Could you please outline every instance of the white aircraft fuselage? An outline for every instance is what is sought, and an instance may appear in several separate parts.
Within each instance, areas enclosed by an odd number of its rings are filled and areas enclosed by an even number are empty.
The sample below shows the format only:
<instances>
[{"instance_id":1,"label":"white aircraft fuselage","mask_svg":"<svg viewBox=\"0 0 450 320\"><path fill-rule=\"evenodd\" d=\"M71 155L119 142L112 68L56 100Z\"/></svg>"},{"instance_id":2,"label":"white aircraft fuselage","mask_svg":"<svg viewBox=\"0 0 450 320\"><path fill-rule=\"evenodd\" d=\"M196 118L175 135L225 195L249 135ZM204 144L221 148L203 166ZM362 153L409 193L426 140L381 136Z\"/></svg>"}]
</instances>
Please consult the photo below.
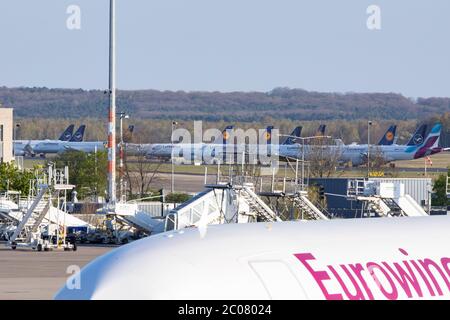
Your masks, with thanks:
<instances>
[{"instance_id":1,"label":"white aircraft fuselage","mask_svg":"<svg viewBox=\"0 0 450 320\"><path fill-rule=\"evenodd\" d=\"M79 151L83 152L92 153L96 151L101 151L105 150L105 142L99 141L74 142L52 141L43 141L33 146L33 151L38 154L55 154L62 153L68 151Z\"/></svg>"},{"instance_id":2,"label":"white aircraft fuselage","mask_svg":"<svg viewBox=\"0 0 450 320\"><path fill-rule=\"evenodd\" d=\"M328 155L336 157L338 161L343 163L350 162L354 165L361 165L367 162L367 158L368 154L373 157L377 156L381 157L387 162L402 160L412 160L444 151L440 148L431 148L419 154L420 148L415 146L396 145L384 146L371 146L369 151L368 145L334 145L318 147L305 145L304 156L306 160L311 159L313 153L321 148ZM158 158L169 159L173 156L179 158L202 160L207 159L223 159L224 153L227 160L232 156L240 155L244 150L247 155L251 149L255 153L259 154L260 150L258 145L242 146L215 144L153 144L142 147L148 158ZM302 159L303 145L295 144L293 145L274 145L269 148L272 155L276 155L281 158ZM262 150L267 151L266 145Z\"/></svg>"},{"instance_id":3,"label":"white aircraft fuselage","mask_svg":"<svg viewBox=\"0 0 450 320\"><path fill-rule=\"evenodd\" d=\"M450 216L431 216L421 218L359 219L345 220L238 224L209 226L203 238L197 229L187 229L160 234L146 238L114 250L90 263L77 275L68 280L68 285L58 292L55 299L156 299L195 300L310 299L450 299Z\"/></svg>"}]
</instances>

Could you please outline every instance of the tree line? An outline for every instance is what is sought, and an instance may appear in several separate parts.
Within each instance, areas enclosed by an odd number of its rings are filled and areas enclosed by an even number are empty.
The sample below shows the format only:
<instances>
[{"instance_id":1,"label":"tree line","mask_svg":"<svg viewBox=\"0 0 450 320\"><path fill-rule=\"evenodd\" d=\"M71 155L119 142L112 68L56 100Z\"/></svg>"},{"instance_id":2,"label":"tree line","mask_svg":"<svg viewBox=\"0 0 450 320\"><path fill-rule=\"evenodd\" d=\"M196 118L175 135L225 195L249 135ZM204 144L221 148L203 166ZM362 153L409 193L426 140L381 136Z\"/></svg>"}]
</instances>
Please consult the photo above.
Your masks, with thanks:
<instances>
[{"instance_id":1,"label":"tree line","mask_svg":"<svg viewBox=\"0 0 450 320\"><path fill-rule=\"evenodd\" d=\"M133 114L135 118L144 119L169 120L175 119L187 121L198 120L213 122L261 122L267 117L281 120L288 119L295 121L331 120L388 119L403 120L424 118L450 111L450 98L437 98L437 97L413 99L394 93L328 93L307 91L300 89L276 88L269 92L196 92L144 90L124 91L119 89L117 105L119 109ZM106 116L109 102L108 94L101 90L30 88L14 88L0 87L0 101L3 105L14 108L17 117L28 118L32 117L57 119L90 117L101 118Z\"/></svg>"}]
</instances>

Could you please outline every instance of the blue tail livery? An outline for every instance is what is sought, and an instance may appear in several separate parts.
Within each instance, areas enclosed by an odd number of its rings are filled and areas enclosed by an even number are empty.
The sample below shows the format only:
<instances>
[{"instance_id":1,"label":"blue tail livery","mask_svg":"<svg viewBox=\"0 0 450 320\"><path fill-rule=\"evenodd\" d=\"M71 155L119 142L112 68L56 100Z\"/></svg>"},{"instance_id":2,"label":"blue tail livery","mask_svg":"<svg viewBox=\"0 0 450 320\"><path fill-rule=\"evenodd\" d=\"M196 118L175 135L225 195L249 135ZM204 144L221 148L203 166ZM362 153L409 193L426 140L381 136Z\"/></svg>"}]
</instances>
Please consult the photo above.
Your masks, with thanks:
<instances>
[{"instance_id":1,"label":"blue tail livery","mask_svg":"<svg viewBox=\"0 0 450 320\"><path fill-rule=\"evenodd\" d=\"M295 138L293 137L301 137L302 130L302 126L297 126L299 127L296 127L289 137L286 138L282 144L285 145L291 145L295 144Z\"/></svg>"},{"instance_id":2,"label":"blue tail livery","mask_svg":"<svg viewBox=\"0 0 450 320\"><path fill-rule=\"evenodd\" d=\"M421 145L424 141L425 140L425 136L428 126L425 124L424 124L420 126L412 136L411 138L407 144L407 146L417 146Z\"/></svg>"},{"instance_id":3,"label":"blue tail livery","mask_svg":"<svg viewBox=\"0 0 450 320\"><path fill-rule=\"evenodd\" d=\"M379 142L378 145L382 146L383 145L391 145L395 142L394 141L396 134L397 126L395 125L391 125Z\"/></svg>"},{"instance_id":4,"label":"blue tail livery","mask_svg":"<svg viewBox=\"0 0 450 320\"><path fill-rule=\"evenodd\" d=\"M63 141L70 141L71 138L73 134L74 128L74 124L72 124L67 127L67 128L61 135L58 140Z\"/></svg>"},{"instance_id":5,"label":"blue tail livery","mask_svg":"<svg viewBox=\"0 0 450 320\"><path fill-rule=\"evenodd\" d=\"M70 142L82 142L84 138L84 135L86 127L85 125L81 125L77 131L75 133L70 140Z\"/></svg>"}]
</instances>

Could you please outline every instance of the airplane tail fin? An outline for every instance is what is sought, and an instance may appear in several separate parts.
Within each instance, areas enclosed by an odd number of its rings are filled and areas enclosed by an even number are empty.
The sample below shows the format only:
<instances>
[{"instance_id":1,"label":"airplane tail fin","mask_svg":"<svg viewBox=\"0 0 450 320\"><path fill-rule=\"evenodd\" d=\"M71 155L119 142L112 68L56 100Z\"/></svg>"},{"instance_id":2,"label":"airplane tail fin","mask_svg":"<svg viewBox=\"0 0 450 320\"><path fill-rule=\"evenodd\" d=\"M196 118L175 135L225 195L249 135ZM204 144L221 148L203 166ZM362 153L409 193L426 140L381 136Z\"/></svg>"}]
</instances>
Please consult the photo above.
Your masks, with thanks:
<instances>
[{"instance_id":1,"label":"airplane tail fin","mask_svg":"<svg viewBox=\"0 0 450 320\"><path fill-rule=\"evenodd\" d=\"M428 126L425 124L423 124L417 129L407 144L407 146L417 146L421 145L424 141L425 140L425 136Z\"/></svg>"},{"instance_id":2,"label":"airplane tail fin","mask_svg":"<svg viewBox=\"0 0 450 320\"><path fill-rule=\"evenodd\" d=\"M74 128L74 124L70 124L66 129L61 135L58 140L63 141L69 141L71 138L73 134Z\"/></svg>"},{"instance_id":3,"label":"airplane tail fin","mask_svg":"<svg viewBox=\"0 0 450 320\"><path fill-rule=\"evenodd\" d=\"M317 132L317 136L325 136L325 133L327 125L323 124L322 123L319 127Z\"/></svg>"},{"instance_id":4,"label":"airplane tail fin","mask_svg":"<svg viewBox=\"0 0 450 320\"><path fill-rule=\"evenodd\" d=\"M232 132L234 128L234 126L230 125L231 126L227 126L222 132L223 142L223 163L226 163L227 161L227 145L232 141L230 141L232 137Z\"/></svg>"},{"instance_id":5,"label":"airplane tail fin","mask_svg":"<svg viewBox=\"0 0 450 320\"><path fill-rule=\"evenodd\" d=\"M272 131L274 128L274 126L268 126L266 129L266 131L264 137L266 141L267 145L271 145L272 143Z\"/></svg>"},{"instance_id":6,"label":"airplane tail fin","mask_svg":"<svg viewBox=\"0 0 450 320\"><path fill-rule=\"evenodd\" d=\"M395 125L391 125L385 134L379 142L378 145L382 146L385 145L391 145L395 142L394 141L396 134L397 126Z\"/></svg>"},{"instance_id":7,"label":"airplane tail fin","mask_svg":"<svg viewBox=\"0 0 450 320\"><path fill-rule=\"evenodd\" d=\"M438 146L442 128L442 126L440 123L436 123L428 135L424 143L423 144L424 147L433 148Z\"/></svg>"},{"instance_id":8,"label":"airplane tail fin","mask_svg":"<svg viewBox=\"0 0 450 320\"><path fill-rule=\"evenodd\" d=\"M82 142L84 138L85 128L86 130L86 125L81 125L79 128L72 137L71 136L70 142Z\"/></svg>"},{"instance_id":9,"label":"airplane tail fin","mask_svg":"<svg viewBox=\"0 0 450 320\"><path fill-rule=\"evenodd\" d=\"M301 137L302 130L302 126L299 126L294 129L295 130L291 133L290 137L288 137L284 140L283 145L291 145L295 143L295 139L292 137Z\"/></svg>"},{"instance_id":10,"label":"airplane tail fin","mask_svg":"<svg viewBox=\"0 0 450 320\"><path fill-rule=\"evenodd\" d=\"M430 132L427 137L424 143L419 146L417 152L416 150L415 158L421 158L431 153L432 149L438 147L442 126L440 123L436 123L438 124L435 124Z\"/></svg>"}]
</instances>

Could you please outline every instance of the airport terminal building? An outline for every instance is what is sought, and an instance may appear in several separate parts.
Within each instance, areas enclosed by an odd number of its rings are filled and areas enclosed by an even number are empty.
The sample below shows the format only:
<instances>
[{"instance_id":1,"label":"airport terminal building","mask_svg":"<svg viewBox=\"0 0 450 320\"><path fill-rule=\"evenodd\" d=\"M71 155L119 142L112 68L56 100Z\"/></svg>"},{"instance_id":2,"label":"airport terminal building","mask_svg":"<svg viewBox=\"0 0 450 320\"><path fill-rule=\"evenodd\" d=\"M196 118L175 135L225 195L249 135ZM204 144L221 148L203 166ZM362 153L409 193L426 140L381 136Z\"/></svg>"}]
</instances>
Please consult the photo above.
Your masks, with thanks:
<instances>
[{"instance_id":1,"label":"airport terminal building","mask_svg":"<svg viewBox=\"0 0 450 320\"><path fill-rule=\"evenodd\" d=\"M13 108L4 108L0 107L0 163L6 162L10 162L14 160L13 149Z\"/></svg>"}]
</instances>

